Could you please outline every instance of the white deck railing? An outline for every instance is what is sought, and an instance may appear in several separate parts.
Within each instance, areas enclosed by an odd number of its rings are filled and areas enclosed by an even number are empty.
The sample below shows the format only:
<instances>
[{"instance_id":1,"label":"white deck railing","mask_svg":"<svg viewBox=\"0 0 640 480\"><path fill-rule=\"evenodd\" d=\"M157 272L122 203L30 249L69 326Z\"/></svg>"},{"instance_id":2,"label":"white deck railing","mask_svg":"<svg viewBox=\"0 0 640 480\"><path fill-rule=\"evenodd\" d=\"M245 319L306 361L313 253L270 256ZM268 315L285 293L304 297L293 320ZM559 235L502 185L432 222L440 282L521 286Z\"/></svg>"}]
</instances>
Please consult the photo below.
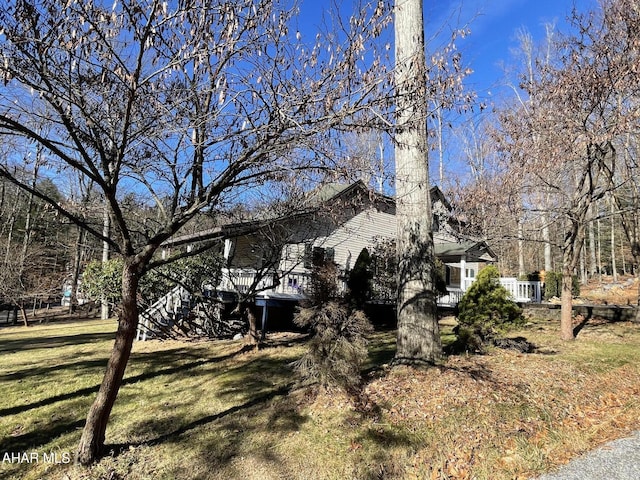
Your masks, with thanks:
<instances>
[{"instance_id":1,"label":"white deck railing","mask_svg":"<svg viewBox=\"0 0 640 480\"><path fill-rule=\"evenodd\" d=\"M242 293L246 293L252 290L259 293L270 294L275 294L298 295L303 296L308 289L310 282L310 273L292 272L282 272L266 275L254 285L257 273L254 269L223 269L221 282L217 287L218 290Z\"/></svg>"},{"instance_id":2,"label":"white deck railing","mask_svg":"<svg viewBox=\"0 0 640 480\"><path fill-rule=\"evenodd\" d=\"M437 306L448 307L453 307L457 306L464 293L460 288L451 288L447 287L447 294L438 297L437 302Z\"/></svg>"},{"instance_id":3,"label":"white deck railing","mask_svg":"<svg viewBox=\"0 0 640 480\"><path fill-rule=\"evenodd\" d=\"M532 302L537 303L541 302L542 295L541 294L541 282L537 281L520 281L515 278L509 277L501 277L500 280L501 285L510 293L514 301L527 303L528 302Z\"/></svg>"},{"instance_id":4,"label":"white deck railing","mask_svg":"<svg viewBox=\"0 0 640 480\"><path fill-rule=\"evenodd\" d=\"M256 292L266 294L283 294L304 296L308 291L310 283L310 273L302 272L280 272L276 274L266 276L253 285L257 274L255 269L223 269L221 283L217 286L217 290L245 293L252 289ZM510 294L515 302L541 302L541 282L520 281L515 278L503 277L499 282ZM438 305L457 305L467 289L468 289L475 279L468 278L464 280L464 288L448 288L448 293L438 298ZM341 281L341 292L346 289L345 281Z\"/></svg>"}]
</instances>

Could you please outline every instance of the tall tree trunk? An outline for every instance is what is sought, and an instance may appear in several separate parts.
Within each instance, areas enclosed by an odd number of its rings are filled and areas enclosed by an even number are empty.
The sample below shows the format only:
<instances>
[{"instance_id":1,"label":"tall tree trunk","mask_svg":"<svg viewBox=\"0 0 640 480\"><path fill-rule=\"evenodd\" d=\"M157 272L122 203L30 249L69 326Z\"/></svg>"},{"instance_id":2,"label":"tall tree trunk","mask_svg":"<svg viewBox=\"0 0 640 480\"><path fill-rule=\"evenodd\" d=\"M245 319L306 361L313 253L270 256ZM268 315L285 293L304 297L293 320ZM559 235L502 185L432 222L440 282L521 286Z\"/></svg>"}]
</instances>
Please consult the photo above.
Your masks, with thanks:
<instances>
[{"instance_id":1,"label":"tall tree trunk","mask_svg":"<svg viewBox=\"0 0 640 480\"><path fill-rule=\"evenodd\" d=\"M23 240L22 248L21 252L19 270L20 268L20 276L22 277L25 267L26 260L29 252L29 247L31 243L31 239L33 230L33 214L34 200L35 198L33 193L29 193L27 203L25 215L25 220ZM38 158L35 164L31 181L31 188L34 190L37 184L39 167L39 160L40 154L39 149L37 154Z\"/></svg>"},{"instance_id":2,"label":"tall tree trunk","mask_svg":"<svg viewBox=\"0 0 640 480\"><path fill-rule=\"evenodd\" d=\"M19 208L19 204L21 192L18 186L16 186L14 200L11 212L9 216L9 219L6 223L8 226L6 245L5 252L5 265L9 265L12 250L11 247L15 226L17 219L17 213ZM4 231L4 224L3 229Z\"/></svg>"},{"instance_id":3,"label":"tall tree trunk","mask_svg":"<svg viewBox=\"0 0 640 480\"><path fill-rule=\"evenodd\" d=\"M597 228L597 264L598 278L601 283L602 281L602 274L603 270L602 265L602 260L601 237L601 232L600 219L598 218L596 222Z\"/></svg>"},{"instance_id":4,"label":"tall tree trunk","mask_svg":"<svg viewBox=\"0 0 640 480\"><path fill-rule=\"evenodd\" d=\"M247 301L243 308L244 314L247 320L249 327L246 344L254 347L258 347L261 339L258 333L257 320L255 309L255 305L253 305L248 302Z\"/></svg>"},{"instance_id":5,"label":"tall tree trunk","mask_svg":"<svg viewBox=\"0 0 640 480\"><path fill-rule=\"evenodd\" d=\"M573 328L572 301L572 294L573 272L563 269L563 272L561 286L561 336L562 340L573 340L575 337Z\"/></svg>"},{"instance_id":6,"label":"tall tree trunk","mask_svg":"<svg viewBox=\"0 0 640 480\"><path fill-rule=\"evenodd\" d=\"M425 70L423 13L421 0L397 0L395 8L395 36L397 119L398 124L395 148L396 174L396 206L398 273L398 294L397 313L398 319L397 348L394 362L412 364L436 362L441 359L442 352L436 308L436 298L434 286L434 253L427 151Z\"/></svg>"},{"instance_id":7,"label":"tall tree trunk","mask_svg":"<svg viewBox=\"0 0 640 480\"><path fill-rule=\"evenodd\" d=\"M19 302L19 308L23 322L23 323L25 327L29 327L30 323L29 325L28 315L26 311L26 308L23 302Z\"/></svg>"},{"instance_id":8,"label":"tall tree trunk","mask_svg":"<svg viewBox=\"0 0 640 480\"><path fill-rule=\"evenodd\" d=\"M518 274L519 278L523 278L526 274L526 270L524 256L524 227L522 219L518 219L518 254Z\"/></svg>"},{"instance_id":9,"label":"tall tree trunk","mask_svg":"<svg viewBox=\"0 0 640 480\"><path fill-rule=\"evenodd\" d=\"M585 253L586 249L586 238L584 243L583 241L583 246L581 250L580 259L580 282L582 285L586 285L588 281L588 275L586 265Z\"/></svg>"},{"instance_id":10,"label":"tall tree trunk","mask_svg":"<svg viewBox=\"0 0 640 480\"><path fill-rule=\"evenodd\" d=\"M586 211L584 215L580 215L580 219L571 222L563 244L563 262L562 273L561 296L561 338L564 340L572 340L576 337L574 336L572 316L573 298L572 290L573 282L573 277L581 252L584 239L584 232L585 226L583 221L586 215Z\"/></svg>"},{"instance_id":11,"label":"tall tree trunk","mask_svg":"<svg viewBox=\"0 0 640 480\"><path fill-rule=\"evenodd\" d=\"M83 465L88 465L94 462L103 452L104 448L106 427L122 381L135 336L138 322L138 308L136 300L139 280L139 265L134 264L129 257L124 264L122 278L122 301L115 341L99 391L89 411L86 422L77 451L76 461Z\"/></svg>"},{"instance_id":12,"label":"tall tree trunk","mask_svg":"<svg viewBox=\"0 0 640 480\"><path fill-rule=\"evenodd\" d=\"M544 268L546 272L554 271L553 270L552 253L550 231L548 223L548 219L546 215L543 218L542 234L544 245Z\"/></svg>"},{"instance_id":13,"label":"tall tree trunk","mask_svg":"<svg viewBox=\"0 0 640 480\"><path fill-rule=\"evenodd\" d=\"M628 274L627 269L625 254L624 243L624 239L622 235L620 237L620 254L622 265L622 272L625 277Z\"/></svg>"}]
</instances>

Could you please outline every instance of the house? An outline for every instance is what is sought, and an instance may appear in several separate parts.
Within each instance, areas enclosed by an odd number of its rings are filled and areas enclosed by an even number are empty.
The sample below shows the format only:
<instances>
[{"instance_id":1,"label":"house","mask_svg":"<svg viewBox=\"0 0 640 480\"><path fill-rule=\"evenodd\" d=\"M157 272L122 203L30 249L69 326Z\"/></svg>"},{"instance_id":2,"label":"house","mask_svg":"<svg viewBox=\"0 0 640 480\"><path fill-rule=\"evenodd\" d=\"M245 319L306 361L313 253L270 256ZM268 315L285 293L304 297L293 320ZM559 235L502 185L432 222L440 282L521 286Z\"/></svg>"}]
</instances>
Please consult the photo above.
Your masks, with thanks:
<instances>
[{"instance_id":1,"label":"house","mask_svg":"<svg viewBox=\"0 0 640 480\"><path fill-rule=\"evenodd\" d=\"M296 213L279 217L223 225L209 231L172 239L163 245L166 250L205 240L219 240L224 263L220 278L207 288L225 302L234 302L250 300L262 309L263 326L271 310L296 304L305 297L309 289L312 267L322 260L334 261L342 275L340 288L345 289L346 278L363 248L373 249L387 241L394 240L396 235L395 202L393 198L370 190L361 180L350 185L328 184L310 193ZM439 306L455 306L482 267L497 260L496 256L484 241L460 241L460 226L452 214L452 208L438 187L430 189L432 203L434 244L436 257L445 265L447 294L438 299ZM392 298L376 298L372 301L392 300Z\"/></svg>"},{"instance_id":2,"label":"house","mask_svg":"<svg viewBox=\"0 0 640 480\"><path fill-rule=\"evenodd\" d=\"M301 299L308 284L312 265L319 259L331 260L337 264L339 270L345 274L350 271L363 248L373 249L384 240L394 240L396 236L395 203L394 198L371 191L360 181L350 185L334 184L326 185L309 197L307 211L294 216L277 220L264 227L250 233L226 236L224 252L226 264L218 290L242 293L256 289L253 283L256 279L255 275L266 269L274 275L262 276L256 298ZM437 186L430 189L432 203L435 252L446 266L447 287L453 292L466 290L481 267L498 259L484 241L459 241L458 223L452 217L452 208Z\"/></svg>"}]
</instances>

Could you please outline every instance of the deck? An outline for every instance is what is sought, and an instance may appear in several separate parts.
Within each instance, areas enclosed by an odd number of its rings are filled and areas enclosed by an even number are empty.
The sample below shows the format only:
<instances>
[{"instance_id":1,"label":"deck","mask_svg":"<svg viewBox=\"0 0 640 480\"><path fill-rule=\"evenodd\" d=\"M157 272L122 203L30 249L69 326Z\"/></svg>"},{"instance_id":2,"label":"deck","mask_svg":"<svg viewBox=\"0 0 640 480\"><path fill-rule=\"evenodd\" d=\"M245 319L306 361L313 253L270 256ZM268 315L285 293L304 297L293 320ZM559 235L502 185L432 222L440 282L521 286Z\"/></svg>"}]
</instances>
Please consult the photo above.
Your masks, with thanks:
<instances>
[{"instance_id":1,"label":"deck","mask_svg":"<svg viewBox=\"0 0 640 480\"><path fill-rule=\"evenodd\" d=\"M310 272L279 272L268 275L256 282L257 271L250 269L222 269L222 280L216 290L244 294L254 290L258 298L268 297L295 300L305 299L310 287L311 277ZM520 281L513 277L504 277L500 279L500 284L507 290L514 301L520 303L540 303L542 298L541 282L527 281ZM438 306L453 307L457 306L465 292L473 282L474 279L465 279L464 288L457 286L447 287L447 294L439 297L437 301ZM340 279L339 291L346 292L346 279Z\"/></svg>"}]
</instances>

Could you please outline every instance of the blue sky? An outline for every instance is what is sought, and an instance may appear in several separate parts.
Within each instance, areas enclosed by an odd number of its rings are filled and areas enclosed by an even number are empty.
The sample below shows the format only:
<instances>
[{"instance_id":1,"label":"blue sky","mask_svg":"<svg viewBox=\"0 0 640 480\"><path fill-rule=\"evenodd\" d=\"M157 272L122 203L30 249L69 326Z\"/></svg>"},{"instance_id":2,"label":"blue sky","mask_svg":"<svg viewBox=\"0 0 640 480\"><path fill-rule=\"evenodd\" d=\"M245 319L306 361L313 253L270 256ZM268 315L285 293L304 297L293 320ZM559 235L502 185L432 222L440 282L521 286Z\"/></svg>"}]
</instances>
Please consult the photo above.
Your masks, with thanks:
<instances>
[{"instance_id":1,"label":"blue sky","mask_svg":"<svg viewBox=\"0 0 640 480\"><path fill-rule=\"evenodd\" d=\"M595 0L449 0L442 1L432 0L424 2L424 7L427 38L430 31L448 23L454 26L468 24L472 34L459 42L458 49L462 52L463 62L475 71L468 79L468 85L476 90L481 97L485 98L489 90L493 95L503 79L502 63L513 63L514 59L511 50L517 46L516 34L519 29L525 29L530 32L537 43L543 40L545 35L545 23L555 23L561 31L566 25L566 19L575 4L579 11L585 11L596 4Z\"/></svg>"},{"instance_id":2,"label":"blue sky","mask_svg":"<svg viewBox=\"0 0 640 480\"><path fill-rule=\"evenodd\" d=\"M517 34L524 29L531 34L535 43L540 44L545 38L545 24L553 23L559 31L567 31L567 20L574 7L580 12L596 9L598 0L425 0L423 5L425 20L425 36L428 42L438 31L448 36L451 30L466 26L471 31L467 37L456 42L457 48L461 53L463 64L474 71L465 81L466 86L477 93L478 100L488 106L494 103L500 103L502 96L512 94L505 77L504 66L519 65L512 51L518 46ZM322 23L322 14L330 9L334 0L301 0L300 28L306 34L316 31L318 25ZM464 177L466 168L459 160L461 154L456 149L457 141L445 139L445 168L449 179L451 173L458 178ZM349 16L354 2L347 0L335 0L344 16ZM427 47L428 51L444 43L436 38ZM433 171L437 166L436 162L431 160L432 178L437 178ZM393 150L389 147L384 154L391 157ZM459 123L454 114L450 120L455 124ZM479 109L474 108L473 116L478 115Z\"/></svg>"},{"instance_id":3,"label":"blue sky","mask_svg":"<svg viewBox=\"0 0 640 480\"><path fill-rule=\"evenodd\" d=\"M501 81L503 76L500 64L514 61L510 50L517 46L516 33L519 29L525 28L531 33L536 41L543 40L545 31L544 23L555 22L561 30L574 5L580 11L584 11L597 5L597 0L425 0L423 6L425 18L425 31L427 40L436 32L467 25L472 32L468 37L458 42L458 49L462 52L463 62L475 71L469 79L469 83L482 97L487 90L493 91L497 83ZM300 27L304 33L313 33L322 21L323 12L329 11L334 0L299 0L301 5ZM350 15L354 2L348 0L336 0L343 15Z\"/></svg>"}]
</instances>

